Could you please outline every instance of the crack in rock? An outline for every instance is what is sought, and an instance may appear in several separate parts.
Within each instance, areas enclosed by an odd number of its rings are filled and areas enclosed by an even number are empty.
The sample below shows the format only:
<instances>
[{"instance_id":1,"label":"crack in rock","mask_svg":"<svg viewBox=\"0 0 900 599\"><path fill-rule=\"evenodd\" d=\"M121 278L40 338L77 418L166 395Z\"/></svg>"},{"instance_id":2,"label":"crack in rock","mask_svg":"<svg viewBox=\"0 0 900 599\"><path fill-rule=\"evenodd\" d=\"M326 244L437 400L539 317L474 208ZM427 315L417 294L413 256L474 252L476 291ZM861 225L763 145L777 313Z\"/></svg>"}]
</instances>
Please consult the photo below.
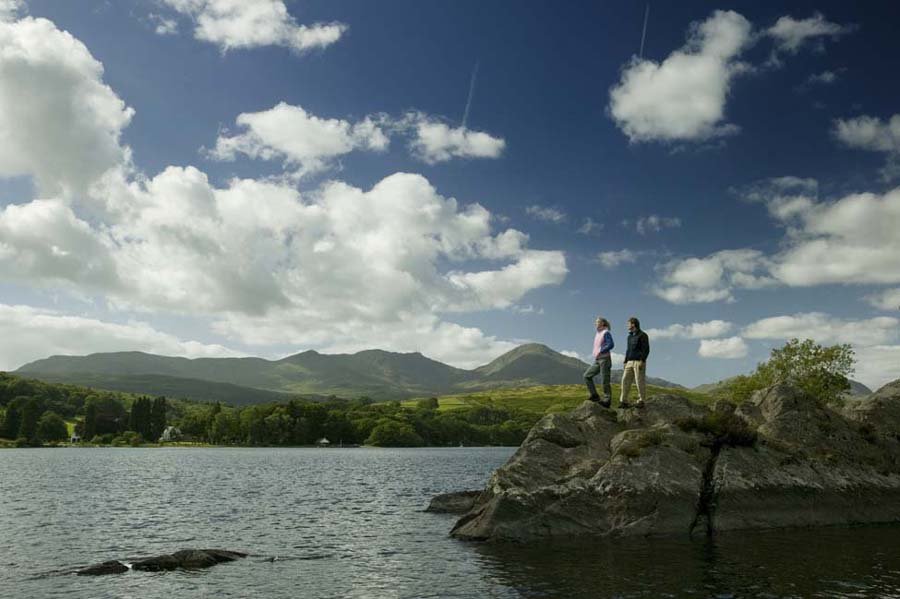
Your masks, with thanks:
<instances>
[{"instance_id":1,"label":"crack in rock","mask_svg":"<svg viewBox=\"0 0 900 599\"><path fill-rule=\"evenodd\" d=\"M704 525L706 537L710 537L715 533L714 520L717 498L717 487L714 478L716 464L722 448L722 443L714 443L710 448L711 453L705 465L700 482L700 487L693 520L689 528L689 536L693 537L694 530L700 525Z\"/></svg>"}]
</instances>

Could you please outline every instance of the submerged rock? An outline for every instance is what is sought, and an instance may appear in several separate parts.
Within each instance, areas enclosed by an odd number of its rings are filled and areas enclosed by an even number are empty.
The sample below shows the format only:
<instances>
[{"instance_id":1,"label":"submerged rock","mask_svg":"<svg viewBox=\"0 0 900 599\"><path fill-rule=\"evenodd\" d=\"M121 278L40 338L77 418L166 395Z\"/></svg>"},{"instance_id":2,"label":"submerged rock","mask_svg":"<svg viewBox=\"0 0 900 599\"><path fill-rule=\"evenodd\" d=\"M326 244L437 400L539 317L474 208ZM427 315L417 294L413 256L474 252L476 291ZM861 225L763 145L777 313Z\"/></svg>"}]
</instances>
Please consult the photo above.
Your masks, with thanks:
<instances>
[{"instance_id":1,"label":"submerged rock","mask_svg":"<svg viewBox=\"0 0 900 599\"><path fill-rule=\"evenodd\" d=\"M645 409L612 412L587 401L570 413L546 415L535 425L517 452L494 474L472 508L460 518L450 533L456 538L472 540L530 540L548 537L710 533L721 530L900 521L900 380L839 413L782 384L760 392L740 407L723 401L710 410L677 396L666 395L650 398Z\"/></svg>"},{"instance_id":2,"label":"submerged rock","mask_svg":"<svg viewBox=\"0 0 900 599\"><path fill-rule=\"evenodd\" d=\"M469 511L473 506L481 491L462 491L443 494L433 497L425 511L430 512L443 513L462 514Z\"/></svg>"},{"instance_id":3,"label":"submerged rock","mask_svg":"<svg viewBox=\"0 0 900 599\"><path fill-rule=\"evenodd\" d=\"M82 576L94 576L116 574L127 572L130 569L126 565L116 560L111 560L102 563L93 565L76 571L76 574Z\"/></svg>"},{"instance_id":4,"label":"submerged rock","mask_svg":"<svg viewBox=\"0 0 900 599\"><path fill-rule=\"evenodd\" d=\"M134 561L131 565L131 569L139 571L166 571L180 569L194 569L207 568L223 562L228 562L245 557L249 554L240 552L216 549L184 549L171 554L155 556ZM128 571L129 567L120 561L112 560L84 568L75 572L79 575L101 575L122 573Z\"/></svg>"}]
</instances>

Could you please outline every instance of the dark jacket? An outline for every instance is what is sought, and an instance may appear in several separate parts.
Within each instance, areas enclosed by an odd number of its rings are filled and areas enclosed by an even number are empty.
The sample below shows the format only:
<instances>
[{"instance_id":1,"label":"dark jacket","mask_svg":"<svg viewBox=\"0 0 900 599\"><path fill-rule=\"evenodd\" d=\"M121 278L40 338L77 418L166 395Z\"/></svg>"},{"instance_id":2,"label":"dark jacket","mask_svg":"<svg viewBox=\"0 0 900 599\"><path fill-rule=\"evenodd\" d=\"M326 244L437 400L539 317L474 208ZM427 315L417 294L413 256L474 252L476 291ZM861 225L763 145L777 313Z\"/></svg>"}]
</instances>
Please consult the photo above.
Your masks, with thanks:
<instances>
[{"instance_id":1,"label":"dark jacket","mask_svg":"<svg viewBox=\"0 0 900 599\"><path fill-rule=\"evenodd\" d=\"M625 361L646 361L650 351L649 340L648 336L643 330L637 330L629 333L627 340L627 349L625 357Z\"/></svg>"}]
</instances>

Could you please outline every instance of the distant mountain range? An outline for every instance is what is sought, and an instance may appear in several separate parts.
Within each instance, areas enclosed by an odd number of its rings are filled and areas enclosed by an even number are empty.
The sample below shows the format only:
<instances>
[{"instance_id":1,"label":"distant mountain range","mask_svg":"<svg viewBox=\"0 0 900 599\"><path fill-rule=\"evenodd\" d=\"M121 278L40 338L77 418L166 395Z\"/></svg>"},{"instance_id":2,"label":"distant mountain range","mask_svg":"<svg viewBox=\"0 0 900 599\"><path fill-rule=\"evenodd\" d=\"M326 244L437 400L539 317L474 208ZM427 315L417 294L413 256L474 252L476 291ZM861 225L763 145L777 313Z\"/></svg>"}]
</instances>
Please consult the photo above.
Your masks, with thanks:
<instances>
[{"instance_id":1,"label":"distant mountain range","mask_svg":"<svg viewBox=\"0 0 900 599\"><path fill-rule=\"evenodd\" d=\"M51 382L62 382L105 389L242 405L289 399L298 396L308 399L319 399L332 395L347 398L366 396L380 400L451 394L498 388L580 383L587 364L540 344L525 344L474 370L459 369L428 358L419 353L397 353L378 350L367 350L352 354L323 354L310 350L275 361L258 358L204 358L192 359L162 356L140 352L97 353L85 356L55 356L25 364L14 374ZM681 387L663 379L648 377L648 384L664 387ZM621 380L621 370L613 371L613 382Z\"/></svg>"}]
</instances>

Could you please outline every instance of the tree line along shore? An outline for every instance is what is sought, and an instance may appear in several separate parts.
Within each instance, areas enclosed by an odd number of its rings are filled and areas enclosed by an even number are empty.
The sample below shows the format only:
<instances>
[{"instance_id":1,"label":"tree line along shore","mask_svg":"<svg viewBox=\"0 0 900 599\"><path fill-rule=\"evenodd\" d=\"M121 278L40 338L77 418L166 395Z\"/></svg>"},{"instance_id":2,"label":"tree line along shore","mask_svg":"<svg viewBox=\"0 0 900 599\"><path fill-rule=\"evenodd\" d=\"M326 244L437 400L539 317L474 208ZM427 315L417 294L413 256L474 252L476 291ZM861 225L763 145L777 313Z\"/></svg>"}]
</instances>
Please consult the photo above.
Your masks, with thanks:
<instances>
[{"instance_id":1,"label":"tree line along shore","mask_svg":"<svg viewBox=\"0 0 900 599\"><path fill-rule=\"evenodd\" d=\"M0 446L28 447L65 444L133 446L171 442L240 446L312 446L326 439L330 445L367 445L389 447L442 446L518 446L544 413L573 410L585 399L583 385L559 385L511 389L401 401L376 402L365 397L348 400L334 397L320 402L297 400L235 407L223 404L105 391L75 385L48 383L0 372ZM677 394L701 404L723 397L739 403L757 389L785 380L825 401L839 401L849 386L847 375L852 372L853 354L848 345L823 347L811 341L791 340L750 374L736 377L706 395L682 389L650 389L651 393ZM176 434L163 436L169 426Z\"/></svg>"}]
</instances>

